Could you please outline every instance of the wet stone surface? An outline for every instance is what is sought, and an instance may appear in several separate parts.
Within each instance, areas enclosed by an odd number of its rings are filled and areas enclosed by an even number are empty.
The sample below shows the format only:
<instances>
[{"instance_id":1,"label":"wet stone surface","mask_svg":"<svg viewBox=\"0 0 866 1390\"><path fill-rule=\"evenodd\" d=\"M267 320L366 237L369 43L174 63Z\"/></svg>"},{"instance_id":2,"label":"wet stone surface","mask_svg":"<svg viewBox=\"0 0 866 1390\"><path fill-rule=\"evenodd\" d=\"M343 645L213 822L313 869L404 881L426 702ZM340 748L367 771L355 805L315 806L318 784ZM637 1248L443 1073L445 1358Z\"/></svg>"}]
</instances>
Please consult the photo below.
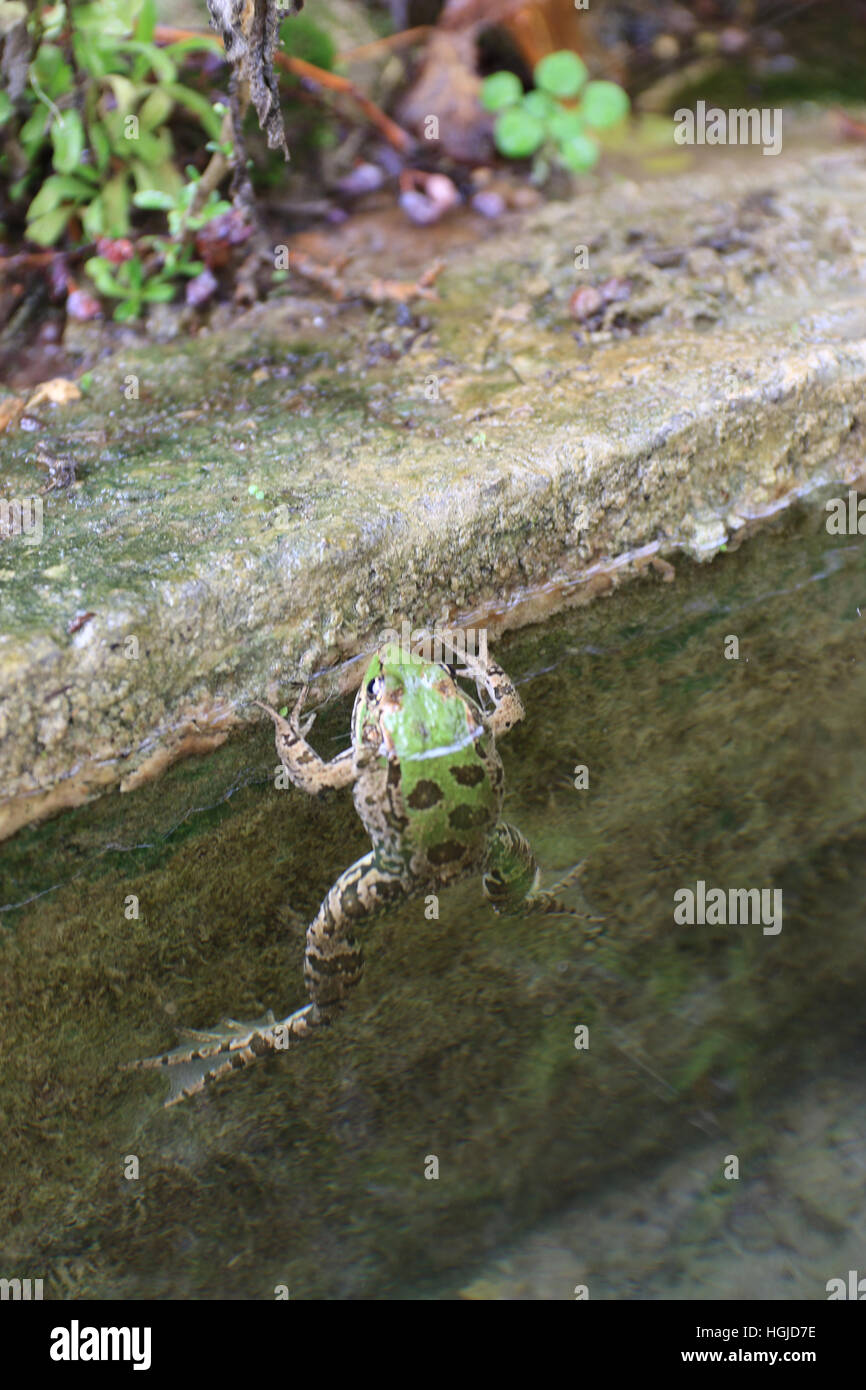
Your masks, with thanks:
<instances>
[{"instance_id":1,"label":"wet stone surface","mask_svg":"<svg viewBox=\"0 0 866 1390\"><path fill-rule=\"evenodd\" d=\"M291 681L344 664L386 627L476 615L496 634L607 588L648 561L682 551L706 559L766 514L827 481L855 479L863 468L859 418L866 374L866 324L860 219L866 176L857 152L835 151L789 162L721 157L711 171L639 185L622 180L491 229L479 220L478 243L455 253L438 283L441 298L407 311L312 299L303 285L223 328L155 346L121 348L94 368L92 388L80 403L43 409L0 439L4 495L43 501L40 543L12 535L0 543L0 788L0 835L107 790L135 788L187 754L209 752L253 716L252 697L285 704ZM624 286L595 315L574 317L568 301L582 284ZM49 492L36 446L75 465ZM574 270L578 245L589 247L589 270ZM354 678L352 666L336 682L345 690Z\"/></svg>"}]
</instances>

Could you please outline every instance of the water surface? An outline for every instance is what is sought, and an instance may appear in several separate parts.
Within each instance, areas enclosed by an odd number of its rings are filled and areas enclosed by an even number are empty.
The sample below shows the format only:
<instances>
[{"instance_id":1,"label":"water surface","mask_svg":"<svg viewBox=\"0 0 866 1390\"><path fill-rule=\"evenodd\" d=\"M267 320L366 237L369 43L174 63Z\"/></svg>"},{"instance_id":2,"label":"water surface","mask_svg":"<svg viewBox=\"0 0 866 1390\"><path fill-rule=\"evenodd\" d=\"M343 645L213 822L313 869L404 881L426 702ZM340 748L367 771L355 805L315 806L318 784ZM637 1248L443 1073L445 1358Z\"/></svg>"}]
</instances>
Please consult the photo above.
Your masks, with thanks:
<instances>
[{"instance_id":1,"label":"water surface","mask_svg":"<svg viewBox=\"0 0 866 1390\"><path fill-rule=\"evenodd\" d=\"M506 815L530 837L548 883L585 858L585 891L602 925L561 918L497 921L473 881L441 895L439 920L426 920L420 898L369 930L366 974L343 1018L328 1032L165 1112L163 1077L118 1072L118 1063L173 1045L177 1028L302 1004L303 929L336 875L368 847L347 792L312 798L273 786L276 759L269 724L127 796L114 795L22 834L2 847L1 938L3 1164L0 1273L45 1280L45 1297L271 1298L281 1285L294 1297L572 1297L580 1284L594 1297L825 1298L825 1280L846 1272L864 1240L863 924L866 763L862 728L866 689L866 548L861 537L828 537L819 502L704 567L678 562L673 583L653 571L608 598L502 640L494 653L518 682L528 716L500 745L507 777ZM782 892L782 926L674 923L674 893L697 885ZM311 740L326 757L346 746L350 701L337 701L321 713ZM574 1048L579 1026L589 1026L589 1049ZM589 787L574 787L579 765L589 768Z\"/></svg>"}]
</instances>

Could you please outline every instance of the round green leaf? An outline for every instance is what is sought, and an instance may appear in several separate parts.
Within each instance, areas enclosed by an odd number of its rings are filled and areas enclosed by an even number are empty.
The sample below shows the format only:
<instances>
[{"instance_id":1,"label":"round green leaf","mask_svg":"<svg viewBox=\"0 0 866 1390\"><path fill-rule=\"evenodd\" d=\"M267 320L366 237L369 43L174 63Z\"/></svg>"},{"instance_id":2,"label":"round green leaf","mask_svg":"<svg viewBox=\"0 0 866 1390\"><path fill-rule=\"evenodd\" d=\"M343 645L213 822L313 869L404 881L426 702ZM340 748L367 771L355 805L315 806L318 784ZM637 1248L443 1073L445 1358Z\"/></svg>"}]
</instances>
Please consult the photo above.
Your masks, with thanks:
<instances>
[{"instance_id":1,"label":"round green leaf","mask_svg":"<svg viewBox=\"0 0 866 1390\"><path fill-rule=\"evenodd\" d=\"M113 319L118 322L128 321L139 317L141 308L141 301L137 296L124 301L114 310Z\"/></svg>"},{"instance_id":2,"label":"round green leaf","mask_svg":"<svg viewBox=\"0 0 866 1390\"><path fill-rule=\"evenodd\" d=\"M51 175L46 179L28 207L27 218L33 220L54 209L65 199L80 202L85 200L93 193L89 186L73 176L65 175Z\"/></svg>"},{"instance_id":3,"label":"round green leaf","mask_svg":"<svg viewBox=\"0 0 866 1390\"><path fill-rule=\"evenodd\" d=\"M43 105L39 104L21 128L19 136L22 145L25 150L32 158L44 140L49 114Z\"/></svg>"},{"instance_id":4,"label":"round green leaf","mask_svg":"<svg viewBox=\"0 0 866 1390\"><path fill-rule=\"evenodd\" d=\"M83 123L78 112L74 110L68 110L59 114L52 124L51 135L54 150L53 163L56 170L63 174L70 174L77 168L84 148L85 140Z\"/></svg>"},{"instance_id":5,"label":"round green leaf","mask_svg":"<svg viewBox=\"0 0 866 1390\"><path fill-rule=\"evenodd\" d=\"M509 158L524 158L533 154L544 141L545 133L542 123L533 116L518 108L512 108L504 112L498 117L494 129L494 138L497 149Z\"/></svg>"},{"instance_id":6,"label":"round green leaf","mask_svg":"<svg viewBox=\"0 0 866 1390\"><path fill-rule=\"evenodd\" d=\"M129 187L125 172L116 175L105 184L101 195L103 207L102 223L105 233L112 237L122 237L129 231Z\"/></svg>"},{"instance_id":7,"label":"round green leaf","mask_svg":"<svg viewBox=\"0 0 866 1390\"><path fill-rule=\"evenodd\" d=\"M176 200L169 194L154 188L140 189L133 196L132 201L137 208L149 210L167 211L173 208Z\"/></svg>"},{"instance_id":8,"label":"round green leaf","mask_svg":"<svg viewBox=\"0 0 866 1390\"><path fill-rule=\"evenodd\" d=\"M97 169L102 172L107 168L111 155L110 142L102 126L95 117L90 119L89 127L90 147L94 157Z\"/></svg>"},{"instance_id":9,"label":"round green leaf","mask_svg":"<svg viewBox=\"0 0 866 1390\"><path fill-rule=\"evenodd\" d=\"M544 91L532 90L525 95L521 104L523 110L549 126L550 121L561 109L556 101Z\"/></svg>"},{"instance_id":10,"label":"round green leaf","mask_svg":"<svg viewBox=\"0 0 866 1390\"><path fill-rule=\"evenodd\" d=\"M163 283L155 283L144 288L142 295L143 300L150 302L168 302L175 297L175 288L171 284Z\"/></svg>"},{"instance_id":11,"label":"round green leaf","mask_svg":"<svg viewBox=\"0 0 866 1390\"><path fill-rule=\"evenodd\" d=\"M105 258L96 255L85 262L84 269L89 276L100 293L108 296L115 295L122 292L118 288L111 265Z\"/></svg>"},{"instance_id":12,"label":"round green leaf","mask_svg":"<svg viewBox=\"0 0 866 1390\"><path fill-rule=\"evenodd\" d=\"M155 87L149 94L141 105L138 112L140 128L146 132L151 130L163 124L171 114L174 105L172 97L168 92L161 88Z\"/></svg>"},{"instance_id":13,"label":"round green leaf","mask_svg":"<svg viewBox=\"0 0 866 1390\"><path fill-rule=\"evenodd\" d=\"M513 106L520 101L523 94L523 88L518 76L505 70L486 77L482 85L480 97L482 106L489 111L500 111Z\"/></svg>"},{"instance_id":14,"label":"round green leaf","mask_svg":"<svg viewBox=\"0 0 866 1390\"><path fill-rule=\"evenodd\" d=\"M570 98L576 96L586 80L588 73L585 65L578 55L569 50L562 50L548 55L537 64L534 71L535 86L557 98Z\"/></svg>"},{"instance_id":15,"label":"round green leaf","mask_svg":"<svg viewBox=\"0 0 866 1390\"><path fill-rule=\"evenodd\" d=\"M593 81L588 84L584 91L581 102L581 111L587 125L595 129L604 129L616 124L627 115L630 107L628 95L618 84L608 81Z\"/></svg>"},{"instance_id":16,"label":"round green leaf","mask_svg":"<svg viewBox=\"0 0 866 1390\"><path fill-rule=\"evenodd\" d=\"M54 100L70 91L73 86L73 71L66 62L61 48L55 44L43 42L38 49L32 65L33 74L42 91L50 98Z\"/></svg>"},{"instance_id":17,"label":"round green leaf","mask_svg":"<svg viewBox=\"0 0 866 1390\"><path fill-rule=\"evenodd\" d=\"M70 205L65 204L35 219L27 225L27 237L39 245L47 246L56 242L64 230L74 209Z\"/></svg>"},{"instance_id":18,"label":"round green leaf","mask_svg":"<svg viewBox=\"0 0 866 1390\"><path fill-rule=\"evenodd\" d=\"M584 134L584 123L580 110L558 107L548 124L549 134L559 143L563 143L570 139Z\"/></svg>"},{"instance_id":19,"label":"round green leaf","mask_svg":"<svg viewBox=\"0 0 866 1390\"><path fill-rule=\"evenodd\" d=\"M571 137L559 144L558 151L560 161L568 168L576 173L586 172L594 167L598 161L600 152L598 146L589 136L578 134Z\"/></svg>"},{"instance_id":20,"label":"round green leaf","mask_svg":"<svg viewBox=\"0 0 866 1390\"><path fill-rule=\"evenodd\" d=\"M86 235L92 239L96 239L106 233L105 212L101 193L91 201L84 211L82 217L82 222Z\"/></svg>"}]
</instances>

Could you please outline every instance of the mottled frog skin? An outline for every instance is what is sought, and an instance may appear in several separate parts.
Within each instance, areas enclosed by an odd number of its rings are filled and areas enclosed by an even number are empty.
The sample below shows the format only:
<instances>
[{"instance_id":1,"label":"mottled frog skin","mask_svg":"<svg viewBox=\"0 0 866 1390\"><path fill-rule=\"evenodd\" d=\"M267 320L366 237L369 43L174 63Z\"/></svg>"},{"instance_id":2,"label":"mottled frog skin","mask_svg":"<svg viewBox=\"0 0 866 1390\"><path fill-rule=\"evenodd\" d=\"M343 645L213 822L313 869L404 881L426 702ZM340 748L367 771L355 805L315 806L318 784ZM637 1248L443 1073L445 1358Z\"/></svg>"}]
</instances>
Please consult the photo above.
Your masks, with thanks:
<instances>
[{"instance_id":1,"label":"mottled frog skin","mask_svg":"<svg viewBox=\"0 0 866 1390\"><path fill-rule=\"evenodd\" d=\"M463 670L475 683L479 700L471 699L456 682L451 668L425 660L392 643L373 657L354 703L351 746L330 762L324 762L305 740L315 715L300 723L306 688L288 719L262 704L275 723L277 752L292 784L310 793L354 783L354 803L371 841L371 850L343 872L330 889L307 930L304 973L309 1002L277 1022L272 1014L249 1024L227 1019L215 1030L186 1033L187 1045L132 1065L170 1068L171 1104L203 1088L206 1082L271 1050L281 1050L334 1018L362 974L361 930L391 906L416 895L433 893L471 875L480 874L485 894L497 914L553 912L586 917L561 905L556 895L577 880L580 864L548 892L539 890L536 861L522 833L500 818L505 778L494 740L524 717L523 706L511 680L495 662L459 654Z\"/></svg>"}]
</instances>

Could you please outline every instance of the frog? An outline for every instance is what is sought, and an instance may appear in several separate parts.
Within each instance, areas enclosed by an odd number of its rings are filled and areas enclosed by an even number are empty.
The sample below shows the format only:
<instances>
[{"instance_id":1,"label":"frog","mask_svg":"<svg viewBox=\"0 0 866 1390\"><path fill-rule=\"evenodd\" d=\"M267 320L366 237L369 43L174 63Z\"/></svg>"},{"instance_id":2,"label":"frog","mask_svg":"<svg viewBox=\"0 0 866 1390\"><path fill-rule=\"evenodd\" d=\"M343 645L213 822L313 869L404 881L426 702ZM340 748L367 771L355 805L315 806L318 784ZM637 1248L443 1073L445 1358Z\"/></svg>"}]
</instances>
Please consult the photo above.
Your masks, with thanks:
<instances>
[{"instance_id":1,"label":"frog","mask_svg":"<svg viewBox=\"0 0 866 1390\"><path fill-rule=\"evenodd\" d=\"M603 919L565 905L559 896L577 882L585 866L580 862L548 890L540 888L540 872L530 844L518 828L502 818L505 772L495 742L526 716L514 683L493 658L445 647L459 658L461 678L475 686L476 700L459 683L456 665L432 660L397 642L383 644L371 658L353 704L351 745L327 762L306 741L316 714L302 715L309 688L304 685L291 712L284 714L259 701L253 702L273 720L278 757L292 785L311 795L352 785L355 808L371 842L371 849L339 875L307 928L303 975L309 1001L278 1020L272 1012L248 1023L226 1017L215 1030L182 1030L186 1043L164 1054L128 1065L166 1069L173 1085L166 1106L201 1091L205 1085L271 1051L283 1050L337 1019L363 974L362 936L370 924L397 905L420 895L436 894L471 876L480 876L483 892L494 913L503 917L554 913L596 922Z\"/></svg>"}]
</instances>

